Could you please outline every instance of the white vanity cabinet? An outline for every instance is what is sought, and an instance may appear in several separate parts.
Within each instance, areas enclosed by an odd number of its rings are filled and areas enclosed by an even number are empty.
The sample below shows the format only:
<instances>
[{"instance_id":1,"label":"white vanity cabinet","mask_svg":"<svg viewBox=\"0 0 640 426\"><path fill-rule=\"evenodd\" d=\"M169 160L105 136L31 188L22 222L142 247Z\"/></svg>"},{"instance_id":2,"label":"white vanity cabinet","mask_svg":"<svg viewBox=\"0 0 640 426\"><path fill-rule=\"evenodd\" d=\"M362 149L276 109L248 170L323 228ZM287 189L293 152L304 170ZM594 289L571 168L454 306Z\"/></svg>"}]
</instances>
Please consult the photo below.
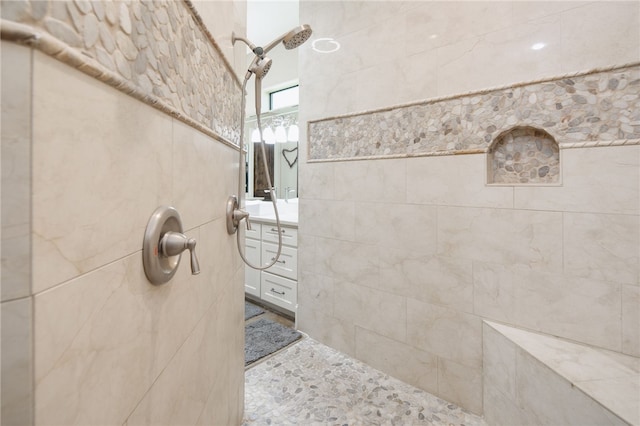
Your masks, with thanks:
<instances>
[{"instance_id":1,"label":"white vanity cabinet","mask_svg":"<svg viewBox=\"0 0 640 426\"><path fill-rule=\"evenodd\" d=\"M294 313L297 307L297 228L289 225L281 227L283 244L280 255L276 263L268 269L263 271L258 271L245 265L245 292L250 295ZM245 253L248 260L253 264L265 266L272 262L278 251L278 236L276 224L270 223L257 223L253 221L252 226L252 231L247 231L245 241Z\"/></svg>"},{"instance_id":2,"label":"white vanity cabinet","mask_svg":"<svg viewBox=\"0 0 640 426\"><path fill-rule=\"evenodd\" d=\"M261 265L261 224L252 224L252 230L247 230L245 236L245 257L253 265ZM259 298L261 293L260 280L260 271L245 265L245 292L251 295Z\"/></svg>"}]
</instances>

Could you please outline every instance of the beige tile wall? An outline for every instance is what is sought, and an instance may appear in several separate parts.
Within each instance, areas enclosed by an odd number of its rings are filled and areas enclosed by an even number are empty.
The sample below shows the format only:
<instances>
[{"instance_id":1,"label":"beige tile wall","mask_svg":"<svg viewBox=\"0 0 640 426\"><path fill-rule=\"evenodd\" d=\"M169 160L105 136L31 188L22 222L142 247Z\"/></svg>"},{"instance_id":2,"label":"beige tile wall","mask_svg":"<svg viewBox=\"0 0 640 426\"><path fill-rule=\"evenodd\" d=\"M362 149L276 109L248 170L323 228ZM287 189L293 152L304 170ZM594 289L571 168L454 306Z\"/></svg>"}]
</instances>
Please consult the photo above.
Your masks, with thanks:
<instances>
[{"instance_id":1,"label":"beige tile wall","mask_svg":"<svg viewBox=\"0 0 640 426\"><path fill-rule=\"evenodd\" d=\"M29 285L31 274L29 259L31 254L30 233L30 199L31 180L29 165L31 161L30 139L31 135L31 72L31 52L14 44L2 41L0 54L3 66L1 85L2 103L0 119L2 144L2 204L1 209L2 243L2 268L1 273L2 285L0 291L2 301L28 296L31 290Z\"/></svg>"},{"instance_id":2,"label":"beige tile wall","mask_svg":"<svg viewBox=\"0 0 640 426\"><path fill-rule=\"evenodd\" d=\"M380 369L478 413L483 412L482 381L493 367L482 365L482 319L487 318L640 357L639 314L637 307L640 224L640 146L561 150L561 186L535 187L487 186L485 154L441 157L314 163L306 163L307 150L302 145L300 173L300 260L298 326L310 335ZM640 60L638 25L640 7L628 2L468 2L462 7L444 2L424 4L411 2L302 2L300 19L312 25L318 37L333 37L342 44L335 56L300 48L301 122L415 101ZM591 23L597 31L582 31L581 21ZM548 47L536 52L529 47L543 41ZM500 403L499 395L488 392L485 396Z\"/></svg>"},{"instance_id":3,"label":"beige tile wall","mask_svg":"<svg viewBox=\"0 0 640 426\"><path fill-rule=\"evenodd\" d=\"M0 389L2 396L0 424L28 424L33 422L33 396L32 385L33 379L32 348L33 332L31 326L33 303L30 297L31 291L31 225L31 175L30 171L31 155L31 105L32 55L31 50L3 41L0 52L2 63L1 88L1 167L2 173L1 204L1 244L2 264L0 270L1 290L0 320L1 326L1 370Z\"/></svg>"},{"instance_id":4,"label":"beige tile wall","mask_svg":"<svg viewBox=\"0 0 640 426\"><path fill-rule=\"evenodd\" d=\"M25 377L34 374L33 401L25 400L27 414L15 414L3 408L3 422L33 414L34 424L240 424L243 410L243 313L242 270L233 237L226 234L225 199L237 189L237 151L134 99L37 51L33 52L32 198L33 296L21 300L33 305L33 324L24 335L33 347L33 361L29 362L27 347L17 359L30 368L19 370L5 363L14 363L5 350L5 325L11 325L10 317L3 318L3 403L9 381L5 383L5 367ZM143 272L141 249L145 227L156 206L173 204L180 212L187 235L196 239L201 274L191 276L188 256L183 258L176 276L166 285L152 286ZM3 316L11 311L3 302ZM13 353L22 347L15 343Z\"/></svg>"}]
</instances>

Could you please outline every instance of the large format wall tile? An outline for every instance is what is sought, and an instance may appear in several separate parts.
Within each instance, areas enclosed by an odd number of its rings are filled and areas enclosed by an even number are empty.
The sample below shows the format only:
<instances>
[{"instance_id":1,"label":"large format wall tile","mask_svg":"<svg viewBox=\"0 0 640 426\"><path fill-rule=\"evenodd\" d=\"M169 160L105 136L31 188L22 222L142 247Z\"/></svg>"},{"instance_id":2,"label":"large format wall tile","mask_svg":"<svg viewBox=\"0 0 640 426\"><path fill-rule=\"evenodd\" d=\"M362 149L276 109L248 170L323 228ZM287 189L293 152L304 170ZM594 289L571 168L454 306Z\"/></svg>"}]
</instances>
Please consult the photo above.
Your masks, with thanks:
<instances>
[{"instance_id":1,"label":"large format wall tile","mask_svg":"<svg viewBox=\"0 0 640 426\"><path fill-rule=\"evenodd\" d=\"M219 282L210 284L220 288L215 301L201 318L196 327L164 369L150 390L144 397L126 421L126 425L183 424L196 424L205 408L213 387L218 388L219 392L214 393L225 410L209 411L202 420L204 424L231 424L234 419L227 417L232 411L226 406L232 403L240 383L243 356L240 343L243 335L243 323L235 283L230 281L225 283Z\"/></svg>"},{"instance_id":2,"label":"large format wall tile","mask_svg":"<svg viewBox=\"0 0 640 426\"><path fill-rule=\"evenodd\" d=\"M436 356L426 351L420 350L409 344L390 339L360 327L356 327L356 357L366 363L408 383L434 394L438 394L438 360Z\"/></svg>"},{"instance_id":3,"label":"large format wall tile","mask_svg":"<svg viewBox=\"0 0 640 426\"><path fill-rule=\"evenodd\" d=\"M514 397L516 389L516 346L503 335L485 322L483 325L483 360L484 388L491 387L499 389L504 395Z\"/></svg>"},{"instance_id":4,"label":"large format wall tile","mask_svg":"<svg viewBox=\"0 0 640 426\"><path fill-rule=\"evenodd\" d=\"M551 273L532 269L526 266L508 266L493 264L474 263L474 299L475 313L484 317L522 326L535 330L615 350L621 350L620 333L621 333L620 284L576 277L560 273Z\"/></svg>"},{"instance_id":5,"label":"large format wall tile","mask_svg":"<svg viewBox=\"0 0 640 426\"><path fill-rule=\"evenodd\" d=\"M483 402L484 416L488 424L510 426L524 423L525 414L518 405L516 393L517 369L516 363L517 349L516 345L486 322L483 322L483 395Z\"/></svg>"},{"instance_id":6,"label":"large format wall tile","mask_svg":"<svg viewBox=\"0 0 640 426\"><path fill-rule=\"evenodd\" d=\"M342 282L334 282L334 316L342 321L362 327L388 337L392 337L402 342L406 341L407 315L405 298L389 293L358 285ZM376 316L371 316L370 312L377 312Z\"/></svg>"},{"instance_id":7,"label":"large format wall tile","mask_svg":"<svg viewBox=\"0 0 640 426\"><path fill-rule=\"evenodd\" d=\"M380 289L428 303L447 307L469 313L473 313L473 298L472 261L464 259L425 255L404 249L392 249L384 247L379 248L380 270L380 279L378 283Z\"/></svg>"},{"instance_id":8,"label":"large format wall tile","mask_svg":"<svg viewBox=\"0 0 640 426\"><path fill-rule=\"evenodd\" d=\"M306 199L300 207L300 212L303 221L311 225L307 231L309 235L314 235L342 240L355 241L356 218L355 207L353 201L340 201L322 200Z\"/></svg>"},{"instance_id":9,"label":"large format wall tile","mask_svg":"<svg viewBox=\"0 0 640 426\"><path fill-rule=\"evenodd\" d=\"M324 313L322 310L315 310L307 308L303 309L299 309L296 315L296 327L318 340L331 347L351 356L355 357L356 353L355 334L355 325L349 321L344 321Z\"/></svg>"},{"instance_id":10,"label":"large format wall tile","mask_svg":"<svg viewBox=\"0 0 640 426\"><path fill-rule=\"evenodd\" d=\"M305 272L311 273L315 273L317 272L322 273L322 271L318 271L318 261L315 255L315 243L316 237L304 233L299 224L298 241L298 247L302 246L306 249L298 251L298 268L301 274ZM303 207L299 206L299 212Z\"/></svg>"},{"instance_id":11,"label":"large format wall tile","mask_svg":"<svg viewBox=\"0 0 640 426\"><path fill-rule=\"evenodd\" d=\"M406 202L406 164L404 160L387 159L376 161L350 162L339 162L334 164L334 171L335 197L339 200L368 201L374 200L380 202Z\"/></svg>"},{"instance_id":12,"label":"large format wall tile","mask_svg":"<svg viewBox=\"0 0 640 426\"><path fill-rule=\"evenodd\" d=\"M483 377L482 367L463 365L445 358L438 358L438 395L445 400L453 402L475 413L479 414L483 412L483 401L482 397Z\"/></svg>"},{"instance_id":13,"label":"large format wall tile","mask_svg":"<svg viewBox=\"0 0 640 426\"><path fill-rule=\"evenodd\" d=\"M1 54L2 58L1 103L1 168L2 172L1 183L1 233L2 237L1 300L4 301L30 295L31 269L30 264L31 246L30 241L31 219L31 72L32 51L28 48L2 41Z\"/></svg>"},{"instance_id":14,"label":"large format wall tile","mask_svg":"<svg viewBox=\"0 0 640 426\"><path fill-rule=\"evenodd\" d=\"M562 214L557 212L540 212L498 209L443 207L438 207L438 254L450 257L460 257L468 259L507 264L524 264L539 268L560 269L562 265Z\"/></svg>"},{"instance_id":15,"label":"large format wall tile","mask_svg":"<svg viewBox=\"0 0 640 426\"><path fill-rule=\"evenodd\" d=\"M379 275L378 248L370 244L365 244L322 238L316 238L316 254L317 271L327 275L350 283L363 285L373 287L378 287Z\"/></svg>"},{"instance_id":16,"label":"large format wall tile","mask_svg":"<svg viewBox=\"0 0 640 426\"><path fill-rule=\"evenodd\" d=\"M216 321L215 329L217 333L212 337L223 336L225 340L222 344L226 349L223 357L218 363L218 370L214 373L213 384L208 395L204 407L196 424L200 426L207 426L213 424L241 424L244 411L244 305L244 286L242 285L244 274L244 267L238 268L233 277L233 281L227 284L233 290L230 304L233 308L233 312L223 309L225 316L229 319L229 323ZM211 309L215 310L219 308L214 304ZM205 364L209 362L208 358L204 360ZM205 322L208 316L204 316ZM226 330L220 330L221 326ZM218 340L217 345L221 344Z\"/></svg>"},{"instance_id":17,"label":"large format wall tile","mask_svg":"<svg viewBox=\"0 0 640 426\"><path fill-rule=\"evenodd\" d=\"M35 302L35 330L36 421L69 424L122 423L166 366L213 300L213 289L206 273L191 278L187 263L181 262L180 269L172 281L162 286L153 286L146 279L143 272L140 251L122 260L37 296ZM60 301L68 299L80 303L86 300L96 308L72 336L64 329L73 318L58 323L53 319L61 315ZM91 293L93 288L106 285L104 279L109 279L110 289ZM65 340L51 341L51 335L60 336ZM209 262L203 262L201 268L212 268ZM199 234L189 233L189 237L199 238ZM43 352L47 349L53 349L53 355ZM60 411L61 405L70 408ZM207 249L202 254L212 254Z\"/></svg>"},{"instance_id":18,"label":"large format wall tile","mask_svg":"<svg viewBox=\"0 0 640 426\"><path fill-rule=\"evenodd\" d=\"M402 249L416 253L431 255L436 254L436 218L437 212L436 207L396 203L391 209L388 203L355 203L355 240L362 243L375 244L384 249ZM416 238L417 234L421 238Z\"/></svg>"},{"instance_id":19,"label":"large format wall tile","mask_svg":"<svg viewBox=\"0 0 640 426\"><path fill-rule=\"evenodd\" d=\"M609 412L596 402L576 388L573 384L566 380L521 349L518 348L516 361L517 369L516 395L518 405L523 408L527 424L599 425L621 425L627 424ZM574 408L568 411L567 407Z\"/></svg>"},{"instance_id":20,"label":"large format wall tile","mask_svg":"<svg viewBox=\"0 0 640 426\"><path fill-rule=\"evenodd\" d=\"M562 25L561 24L562 72L570 72L577 69L584 69L631 62L640 60L640 51L636 45L640 37L640 31L637 24L640 20L640 5L636 2L614 1L616 2L592 2L576 10L570 10L561 13ZM589 37L589 43L584 43L586 27L598 37Z\"/></svg>"},{"instance_id":21,"label":"large format wall tile","mask_svg":"<svg viewBox=\"0 0 640 426\"><path fill-rule=\"evenodd\" d=\"M622 350L624 353L640 357L640 287L634 286L622 285Z\"/></svg>"},{"instance_id":22,"label":"large format wall tile","mask_svg":"<svg viewBox=\"0 0 640 426\"><path fill-rule=\"evenodd\" d=\"M171 198L170 180L171 160L171 118L42 54L36 52L34 64L33 189L33 288L36 293L85 272L139 250L148 219L158 205L167 204Z\"/></svg>"},{"instance_id":23,"label":"large format wall tile","mask_svg":"<svg viewBox=\"0 0 640 426\"><path fill-rule=\"evenodd\" d=\"M334 312L334 288L333 279L329 277L309 272L302 271L299 275L302 281L306 284L298 288L297 297L298 295L298 304L305 306L313 306L315 311L320 312L331 317Z\"/></svg>"},{"instance_id":24,"label":"large format wall tile","mask_svg":"<svg viewBox=\"0 0 640 426\"><path fill-rule=\"evenodd\" d=\"M487 424L498 426L508 426L524 424L523 419L525 415L515 402L511 398L492 386L487 386L485 378L483 386L483 416Z\"/></svg>"},{"instance_id":25,"label":"large format wall tile","mask_svg":"<svg viewBox=\"0 0 640 426\"><path fill-rule=\"evenodd\" d=\"M334 174L333 163L321 163L317 164L305 164L305 166L299 168L300 181L299 184L305 186L300 186L299 194L301 198L308 199L325 199L330 200L334 199Z\"/></svg>"},{"instance_id":26,"label":"large format wall tile","mask_svg":"<svg viewBox=\"0 0 640 426\"><path fill-rule=\"evenodd\" d=\"M345 75L338 79L330 78L307 81L304 76L300 75L300 86L305 87L304 92L300 94L300 100L301 104L305 105L304 110L300 110L300 123L302 117L309 117L318 118L338 114L345 114L355 110L355 92L354 88L360 73L352 73ZM305 49L300 52L300 61L316 61L317 64L319 54L314 52L310 49ZM301 146L306 142L301 133L299 142ZM306 148L303 155L306 157ZM303 168L299 169L302 174Z\"/></svg>"},{"instance_id":27,"label":"large format wall tile","mask_svg":"<svg viewBox=\"0 0 640 426\"><path fill-rule=\"evenodd\" d=\"M238 152L174 119L173 124L172 164L173 171L172 190L172 199L173 205L180 213L185 229L190 229L198 225L224 216L226 203L221 204L219 200L225 200L229 196L237 193Z\"/></svg>"},{"instance_id":28,"label":"large format wall tile","mask_svg":"<svg viewBox=\"0 0 640 426\"><path fill-rule=\"evenodd\" d=\"M485 207L508 208L513 207L513 187L486 186L486 155L481 155L449 156L423 157L407 159L407 198L408 202L423 204L452 205L475 207Z\"/></svg>"},{"instance_id":29,"label":"large format wall tile","mask_svg":"<svg viewBox=\"0 0 640 426\"><path fill-rule=\"evenodd\" d=\"M564 213L564 268L566 273L601 280L638 285L640 276L640 221L638 216L626 215L615 215Z\"/></svg>"},{"instance_id":30,"label":"large format wall tile","mask_svg":"<svg viewBox=\"0 0 640 426\"><path fill-rule=\"evenodd\" d=\"M417 92L423 98L432 98L437 96L437 63L431 56L419 53L401 59L397 61L397 65L394 70L399 77L395 80L398 103L400 104L415 101Z\"/></svg>"},{"instance_id":31,"label":"large format wall tile","mask_svg":"<svg viewBox=\"0 0 640 426\"><path fill-rule=\"evenodd\" d=\"M419 6L407 12L405 21L407 36L405 40L406 48L408 54L432 51L437 48L452 44L461 40L500 30L512 24L511 13L513 5L509 2L501 2L480 1L476 2L466 2L462 8L454 3L440 2L435 8L433 4L425 3L418 3Z\"/></svg>"},{"instance_id":32,"label":"large format wall tile","mask_svg":"<svg viewBox=\"0 0 640 426\"><path fill-rule=\"evenodd\" d=\"M1 366L2 370L1 385L2 400L0 422L7 425L25 425L33 423L33 403L34 399L32 386L33 382L33 365L32 361L33 347L33 332L31 320L33 313L32 298L24 298L6 302L2 302L0 323L2 324L1 333L2 344L1 351Z\"/></svg>"},{"instance_id":33,"label":"large format wall tile","mask_svg":"<svg viewBox=\"0 0 640 426\"><path fill-rule=\"evenodd\" d=\"M620 147L601 147L594 149L570 149L561 151L562 186L523 186L515 187L515 208L525 209L603 213L638 214L640 210L640 146L624 146Z\"/></svg>"},{"instance_id":34,"label":"large format wall tile","mask_svg":"<svg viewBox=\"0 0 640 426\"><path fill-rule=\"evenodd\" d=\"M478 367L482 365L481 318L474 315L459 312L451 309L425 303L407 298L407 340L418 348L435 354L443 358L471 367Z\"/></svg>"},{"instance_id":35,"label":"large format wall tile","mask_svg":"<svg viewBox=\"0 0 640 426\"><path fill-rule=\"evenodd\" d=\"M552 41L560 38L560 20L558 16L551 16L529 21L525 25L513 26L441 47L437 51L439 77L444 76L438 79L438 96L444 96L467 92L482 88L495 87L518 82L534 80L541 75L558 75L562 73L561 62L561 52L558 45ZM538 51L530 50L530 47L541 40L550 40L545 49ZM468 69L477 69L478 72L468 73ZM518 60L508 60L517 56Z\"/></svg>"},{"instance_id":36,"label":"large format wall tile","mask_svg":"<svg viewBox=\"0 0 640 426\"><path fill-rule=\"evenodd\" d=\"M196 276L191 275L188 254L182 257L178 271L172 280L161 286L153 286L147 281L143 271L140 252L37 295L35 299L36 391L36 419L40 422L53 421L65 424L123 423L145 394L159 398L176 397L176 388L155 380L175 358L175 354L207 312L220 315L211 320L217 329L200 336L200 345L224 349L216 363L184 349L180 359L190 358L182 364L198 371L205 366L227 386L238 386L243 370L241 364L235 365L242 357L241 331L228 324L242 324L242 290L237 272L242 270L236 260L234 239L226 233L225 220L218 219L186 233L198 241L197 249L202 273ZM162 422L176 417L186 421L180 410L170 412L156 408L150 411L157 417L148 419L149 412L139 410L135 422ZM185 408L193 417L188 420L194 424L203 408L213 385L210 380L204 386L198 411ZM230 401L226 410L218 411L218 415L237 416ZM64 303L82 307L76 310L61 310ZM59 410L64 403L73 408ZM170 411L171 404L161 404ZM152 403L147 399L143 406ZM112 403L103 404L107 398Z\"/></svg>"}]
</instances>

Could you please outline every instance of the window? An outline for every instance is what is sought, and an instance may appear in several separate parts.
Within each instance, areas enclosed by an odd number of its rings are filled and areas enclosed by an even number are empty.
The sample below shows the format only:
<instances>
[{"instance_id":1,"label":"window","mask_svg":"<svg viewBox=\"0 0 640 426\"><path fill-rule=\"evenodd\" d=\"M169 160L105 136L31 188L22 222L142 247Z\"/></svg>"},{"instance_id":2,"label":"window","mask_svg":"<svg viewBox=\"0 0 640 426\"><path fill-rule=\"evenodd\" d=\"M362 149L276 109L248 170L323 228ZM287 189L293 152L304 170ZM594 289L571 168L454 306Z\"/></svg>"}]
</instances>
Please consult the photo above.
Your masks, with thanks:
<instances>
[{"instance_id":1,"label":"window","mask_svg":"<svg viewBox=\"0 0 640 426\"><path fill-rule=\"evenodd\" d=\"M274 110L290 106L299 105L299 86L298 85L276 91L269 93L270 110Z\"/></svg>"}]
</instances>

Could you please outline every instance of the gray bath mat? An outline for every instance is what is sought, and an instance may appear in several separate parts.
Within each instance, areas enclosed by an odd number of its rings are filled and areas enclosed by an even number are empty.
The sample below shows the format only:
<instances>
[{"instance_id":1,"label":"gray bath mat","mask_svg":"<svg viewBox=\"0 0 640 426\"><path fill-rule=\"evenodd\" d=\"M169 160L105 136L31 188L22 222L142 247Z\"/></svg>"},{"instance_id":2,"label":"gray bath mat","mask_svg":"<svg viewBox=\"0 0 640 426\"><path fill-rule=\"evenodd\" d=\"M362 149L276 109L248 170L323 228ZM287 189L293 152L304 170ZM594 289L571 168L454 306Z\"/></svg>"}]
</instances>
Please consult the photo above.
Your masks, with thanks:
<instances>
[{"instance_id":1,"label":"gray bath mat","mask_svg":"<svg viewBox=\"0 0 640 426\"><path fill-rule=\"evenodd\" d=\"M261 314L265 312L263 309L253 304L248 302L245 299L245 320L247 320L251 318Z\"/></svg>"},{"instance_id":2,"label":"gray bath mat","mask_svg":"<svg viewBox=\"0 0 640 426\"><path fill-rule=\"evenodd\" d=\"M263 318L245 326L245 366L246 366L264 357L281 349L302 337L301 333L295 330L268 319Z\"/></svg>"}]
</instances>

